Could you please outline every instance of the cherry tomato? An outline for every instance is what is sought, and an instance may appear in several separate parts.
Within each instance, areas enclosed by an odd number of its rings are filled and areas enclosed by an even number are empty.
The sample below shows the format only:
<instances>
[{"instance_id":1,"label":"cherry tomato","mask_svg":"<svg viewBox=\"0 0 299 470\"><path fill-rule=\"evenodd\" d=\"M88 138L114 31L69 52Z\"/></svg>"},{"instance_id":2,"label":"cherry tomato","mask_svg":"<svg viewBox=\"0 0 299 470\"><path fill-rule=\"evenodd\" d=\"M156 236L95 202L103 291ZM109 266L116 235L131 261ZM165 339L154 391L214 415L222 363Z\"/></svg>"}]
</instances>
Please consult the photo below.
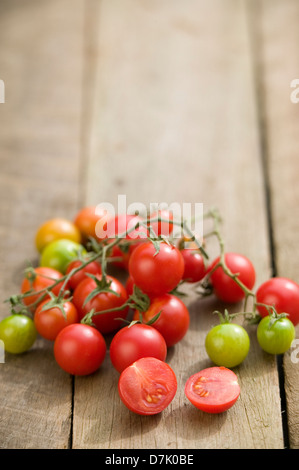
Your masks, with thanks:
<instances>
[{"instance_id":1,"label":"cherry tomato","mask_svg":"<svg viewBox=\"0 0 299 470\"><path fill-rule=\"evenodd\" d=\"M107 211L101 210L97 210L97 206L88 206L81 209L76 215L74 219L74 223L80 231L83 240L83 244L87 242L88 238L92 238L97 239L96 232L96 228L97 224L101 219L106 220Z\"/></svg>"},{"instance_id":2,"label":"cherry tomato","mask_svg":"<svg viewBox=\"0 0 299 470\"><path fill-rule=\"evenodd\" d=\"M127 293L128 297L130 297L133 293L134 287L134 283L133 279L129 276L127 279L125 286Z\"/></svg>"},{"instance_id":3,"label":"cherry tomato","mask_svg":"<svg viewBox=\"0 0 299 470\"><path fill-rule=\"evenodd\" d=\"M154 212L150 214L149 223L151 226L155 234L158 236L162 235L167 237L173 233L173 212L165 209L163 210L159 210ZM164 220L163 221L151 222L151 221L156 219L159 217Z\"/></svg>"},{"instance_id":4,"label":"cherry tomato","mask_svg":"<svg viewBox=\"0 0 299 470\"><path fill-rule=\"evenodd\" d=\"M282 354L286 352L291 346L292 342L295 338L295 328L292 322L286 317L279 317L272 323L273 320L271 314L262 319L258 325L257 332L257 338L260 345L262 349L268 353L276 355Z\"/></svg>"},{"instance_id":5,"label":"cherry tomato","mask_svg":"<svg viewBox=\"0 0 299 470\"><path fill-rule=\"evenodd\" d=\"M119 330L114 336L110 345L110 358L113 365L118 372L122 372L127 367L140 358L150 356L165 361L167 353L167 347L163 336L154 328L148 325L139 323L135 323Z\"/></svg>"},{"instance_id":6,"label":"cherry tomato","mask_svg":"<svg viewBox=\"0 0 299 470\"><path fill-rule=\"evenodd\" d=\"M182 278L184 270L184 260L182 255L176 247L165 242L160 243L160 247L157 254L156 249L152 242L144 242L135 249L131 255L129 263L129 273L136 285L145 293L149 295L160 295L169 292L176 287Z\"/></svg>"},{"instance_id":7,"label":"cherry tomato","mask_svg":"<svg viewBox=\"0 0 299 470\"><path fill-rule=\"evenodd\" d=\"M15 354L20 354L25 352L30 349L33 345L35 341L37 336L37 332L33 320L29 317L22 314L13 314L3 319L0 323L0 340L3 341L5 350L10 353Z\"/></svg>"},{"instance_id":8,"label":"cherry tomato","mask_svg":"<svg viewBox=\"0 0 299 470\"><path fill-rule=\"evenodd\" d=\"M113 264L127 270L130 257L135 248L147 238L147 229L141 225L134 230L126 235L118 244L113 246L109 257L111 257ZM113 239L116 235L120 235L133 228L138 222L142 222L142 219L138 216L124 214L120 214L115 217L108 220L107 233L107 237Z\"/></svg>"},{"instance_id":9,"label":"cherry tomato","mask_svg":"<svg viewBox=\"0 0 299 470\"><path fill-rule=\"evenodd\" d=\"M101 266L97 261L93 261L88 264L83 268L82 268L77 272L71 276L68 283L69 287L73 290L77 287L82 280L86 279L86 274L91 274L95 275L97 274L101 274L102 270L101 271ZM86 261L77 259L72 261L68 264L66 271L66 274L69 274L72 270L77 268L82 265L83 261Z\"/></svg>"},{"instance_id":10,"label":"cherry tomato","mask_svg":"<svg viewBox=\"0 0 299 470\"><path fill-rule=\"evenodd\" d=\"M236 374L229 369L221 366L222 367L212 367L204 369L191 376L187 381L185 387L185 395L196 408L208 413L221 413L227 410L233 406L237 400L240 394L240 388Z\"/></svg>"},{"instance_id":11,"label":"cherry tomato","mask_svg":"<svg viewBox=\"0 0 299 470\"><path fill-rule=\"evenodd\" d=\"M152 299L149 309L142 314L144 323L147 323L160 313L159 317L151 325L161 333L165 340L168 348L178 343L186 334L188 330L190 322L190 316L187 308L181 299L171 294L163 294L165 295L158 296ZM135 312L134 317L135 321L139 319L139 312Z\"/></svg>"},{"instance_id":12,"label":"cherry tomato","mask_svg":"<svg viewBox=\"0 0 299 470\"><path fill-rule=\"evenodd\" d=\"M35 312L34 317L34 323L37 330L40 335L45 338L52 341L55 340L59 332L69 324L77 323L79 319L77 310L73 303L69 301L65 301L63 304L64 315L59 307L52 307L48 309L44 310L42 309L48 305L48 299L39 305Z\"/></svg>"},{"instance_id":13,"label":"cherry tomato","mask_svg":"<svg viewBox=\"0 0 299 470\"><path fill-rule=\"evenodd\" d=\"M61 239L68 239L76 243L81 243L81 235L78 229L75 224L68 220L64 218L54 218L47 221L40 226L36 232L35 241L36 246L37 250L41 253L48 244L56 240Z\"/></svg>"},{"instance_id":14,"label":"cherry tomato","mask_svg":"<svg viewBox=\"0 0 299 470\"><path fill-rule=\"evenodd\" d=\"M44 289L51 287L55 282L64 276L58 271L54 269L47 267L38 267L34 269L35 274L35 278L31 283L29 279L25 276L21 285L21 294L27 294L33 292L32 296L31 294L23 298L23 303L28 307L33 307L33 310L35 310L39 302L49 297L48 295L44 297L44 293L36 294L34 292L38 292ZM63 284L63 280L50 290L54 293L54 295L58 296Z\"/></svg>"},{"instance_id":15,"label":"cherry tomato","mask_svg":"<svg viewBox=\"0 0 299 470\"><path fill-rule=\"evenodd\" d=\"M223 270L222 267L218 267L211 275L210 279L213 286L214 292L217 297L224 302L231 303L236 303L242 300L245 295L242 289L237 285L235 281L228 276ZM241 254L231 253L225 253L225 261L227 266L233 274L239 274L238 278L248 289L252 289L255 283L256 276L254 267L249 259ZM218 257L212 264L211 269L220 261Z\"/></svg>"},{"instance_id":16,"label":"cherry tomato","mask_svg":"<svg viewBox=\"0 0 299 470\"><path fill-rule=\"evenodd\" d=\"M181 253L184 259L184 267L183 280L192 283L198 282L203 279L206 273L206 269L203 257L198 250L188 249L190 248L181 249Z\"/></svg>"},{"instance_id":17,"label":"cherry tomato","mask_svg":"<svg viewBox=\"0 0 299 470\"><path fill-rule=\"evenodd\" d=\"M209 357L216 365L231 368L235 367L244 361L248 354L250 346L250 340L247 332L241 325L229 322L227 323L222 323L213 327L208 333L205 340L205 345L206 351Z\"/></svg>"},{"instance_id":18,"label":"cherry tomato","mask_svg":"<svg viewBox=\"0 0 299 470\"><path fill-rule=\"evenodd\" d=\"M171 402L175 396L177 389L177 380L174 372L170 366L163 361L152 357L146 357L138 360L131 365L124 369L119 378L118 387L119 394L122 401L129 410L141 415L153 415L162 412Z\"/></svg>"},{"instance_id":19,"label":"cherry tomato","mask_svg":"<svg viewBox=\"0 0 299 470\"><path fill-rule=\"evenodd\" d=\"M85 255L86 251L83 245L74 242L70 240L64 239L59 239L48 244L43 251L41 255L40 262L40 266L45 267L50 267L59 271L64 274L65 274L68 264L73 260L78 258L78 254Z\"/></svg>"},{"instance_id":20,"label":"cherry tomato","mask_svg":"<svg viewBox=\"0 0 299 470\"><path fill-rule=\"evenodd\" d=\"M101 333L91 326L84 324L76 323L67 326L60 331L54 343L54 356L59 366L66 372L73 375L82 376L89 375L95 372L102 364L105 358L106 352L106 343Z\"/></svg>"},{"instance_id":21,"label":"cherry tomato","mask_svg":"<svg viewBox=\"0 0 299 470\"><path fill-rule=\"evenodd\" d=\"M256 301L270 306L274 306L278 314L279 313L287 313L289 320L291 320L295 326L299 323L299 285L290 279L280 277L276 277L268 280L261 284L256 293ZM269 312L264 306L257 306L259 314L263 317L267 316Z\"/></svg>"},{"instance_id":22,"label":"cherry tomato","mask_svg":"<svg viewBox=\"0 0 299 470\"><path fill-rule=\"evenodd\" d=\"M73 302L77 308L80 320L93 309L95 312L99 312L113 308L120 307L125 303L128 297L124 286L115 278L111 276L107 276L107 281L111 282L109 289L114 292L100 292L90 300L84 304L88 296L97 286L95 279L88 278L84 280L78 285L73 294ZM126 318L128 313L128 308L126 305L123 309L109 312L102 314L92 316L92 322L99 331L104 334L110 333L120 328L123 324L122 320L118 320L118 318ZM100 280L101 276L97 275L96 277Z\"/></svg>"}]
</instances>

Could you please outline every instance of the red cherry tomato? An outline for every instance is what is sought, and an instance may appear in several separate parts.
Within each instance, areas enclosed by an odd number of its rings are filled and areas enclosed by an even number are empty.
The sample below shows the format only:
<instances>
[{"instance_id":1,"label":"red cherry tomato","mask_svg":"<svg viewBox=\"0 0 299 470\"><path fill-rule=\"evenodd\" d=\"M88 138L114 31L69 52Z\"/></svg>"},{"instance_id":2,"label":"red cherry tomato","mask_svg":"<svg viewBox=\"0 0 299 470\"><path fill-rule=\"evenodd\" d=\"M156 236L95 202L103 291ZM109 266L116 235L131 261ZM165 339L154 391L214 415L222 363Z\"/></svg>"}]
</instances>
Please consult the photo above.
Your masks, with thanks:
<instances>
[{"instance_id":1,"label":"red cherry tomato","mask_svg":"<svg viewBox=\"0 0 299 470\"><path fill-rule=\"evenodd\" d=\"M203 370L191 376L187 381L185 387L185 395L196 408L208 413L221 413L232 407L239 397L240 392L240 388L236 374L231 370L221 366L222 367L211 367Z\"/></svg>"},{"instance_id":2,"label":"red cherry tomato","mask_svg":"<svg viewBox=\"0 0 299 470\"><path fill-rule=\"evenodd\" d=\"M118 384L118 390L121 399L128 409L140 415L153 415L162 412L171 402L175 396L177 389L177 380L174 372L168 364L158 359L151 357L146 357L138 360L128 367L121 373Z\"/></svg>"},{"instance_id":3,"label":"red cherry tomato","mask_svg":"<svg viewBox=\"0 0 299 470\"><path fill-rule=\"evenodd\" d=\"M223 270L222 267L218 267L212 274L210 278L216 296L224 302L231 303L236 303L242 300L245 295L242 289L237 285L235 281L228 276ZM254 266L248 258L240 254L234 253L225 253L225 261L227 266L233 274L239 274L238 278L248 289L252 289L255 283L256 276ZM212 264L209 270L213 268L219 261L218 257Z\"/></svg>"},{"instance_id":4,"label":"red cherry tomato","mask_svg":"<svg viewBox=\"0 0 299 470\"><path fill-rule=\"evenodd\" d=\"M110 345L110 356L112 364L118 372L122 372L127 367L140 358L150 356L165 361L167 353L167 347L163 336L154 328L148 325L136 323L135 324L127 326L119 330L114 336Z\"/></svg>"},{"instance_id":5,"label":"red cherry tomato","mask_svg":"<svg viewBox=\"0 0 299 470\"><path fill-rule=\"evenodd\" d=\"M156 249L152 242L145 242L136 248L131 255L129 265L129 272L135 284L145 293L149 295L160 295L169 292L176 287L182 278L184 270L184 262L182 254L176 247L165 242L160 243L159 253L156 253Z\"/></svg>"},{"instance_id":6,"label":"red cherry tomato","mask_svg":"<svg viewBox=\"0 0 299 470\"><path fill-rule=\"evenodd\" d=\"M106 352L106 344L104 339L100 332L91 326L84 324L77 323L64 327L57 336L54 345L54 356L59 366L66 372L73 375L83 376L92 374L101 366L105 358Z\"/></svg>"},{"instance_id":7,"label":"red cherry tomato","mask_svg":"<svg viewBox=\"0 0 299 470\"><path fill-rule=\"evenodd\" d=\"M43 309L48 303L48 299L39 305L35 312L34 316L34 320L35 326L39 334L43 337L49 340L55 340L59 332L68 325L78 322L78 313L76 307L69 301L65 301L63 304L64 315L59 307L52 307L48 309L44 310Z\"/></svg>"},{"instance_id":8,"label":"red cherry tomato","mask_svg":"<svg viewBox=\"0 0 299 470\"><path fill-rule=\"evenodd\" d=\"M256 301L270 306L274 306L278 314L279 313L288 313L288 319L296 326L299 322L299 285L290 279L279 277L275 278L272 278L261 284L256 293ZM261 306L257 306L259 314L263 317L267 316L269 313L266 307Z\"/></svg>"},{"instance_id":9,"label":"red cherry tomato","mask_svg":"<svg viewBox=\"0 0 299 470\"><path fill-rule=\"evenodd\" d=\"M146 239L147 235L147 229L141 225L129 233L122 239L121 239L119 244L113 246L109 257L111 257L114 265L128 270L128 265L131 254L136 247ZM108 220L107 229L107 237L112 239L117 235L121 235L135 226L138 222L142 222L141 218L137 216L124 214L120 214L115 217ZM115 258L115 261L112 259Z\"/></svg>"},{"instance_id":10,"label":"red cherry tomato","mask_svg":"<svg viewBox=\"0 0 299 470\"><path fill-rule=\"evenodd\" d=\"M97 286L95 280L88 278L84 280L78 285L73 294L73 302L77 308L79 315L79 320L83 320L81 319L94 308L94 312L99 312L117 307L121 307L126 301L128 297L124 286L115 278L111 276L107 276L107 280L112 282L109 287L113 292L100 292L84 305L86 299ZM123 309L92 316L92 321L97 329L103 334L107 334L113 332L123 325L122 320L116 320L119 318L126 318L128 313L128 308L126 305ZM96 277L100 280L102 276L98 275Z\"/></svg>"},{"instance_id":11,"label":"red cherry tomato","mask_svg":"<svg viewBox=\"0 0 299 470\"><path fill-rule=\"evenodd\" d=\"M153 299L148 310L142 314L144 323L147 323L160 313L159 318L150 325L155 328L161 333L165 340L168 348L178 343L186 334L188 330L190 322L190 317L188 309L180 299L174 295L170 294L163 294L165 295L158 296ZM134 312L134 319L139 320L139 312Z\"/></svg>"},{"instance_id":12,"label":"red cherry tomato","mask_svg":"<svg viewBox=\"0 0 299 470\"><path fill-rule=\"evenodd\" d=\"M150 224L154 232L157 236L163 235L167 237L173 233L173 215L172 211L164 210L159 210L150 214L149 224ZM155 222L150 222L158 218L159 217L164 220Z\"/></svg>"},{"instance_id":13,"label":"red cherry tomato","mask_svg":"<svg viewBox=\"0 0 299 470\"><path fill-rule=\"evenodd\" d=\"M181 253L184 259L184 270L183 279L188 282L193 283L198 282L203 279L206 273L206 269L203 257L198 250L194 250L189 248L181 249Z\"/></svg>"},{"instance_id":14,"label":"red cherry tomato","mask_svg":"<svg viewBox=\"0 0 299 470\"><path fill-rule=\"evenodd\" d=\"M93 274L93 275L100 274L101 274L101 267L99 263L95 261L91 262L83 268L81 269L70 277L68 285L73 290L77 287L82 280L86 279L86 273ZM66 273L67 274L69 274L73 269L77 268L82 265L83 261L82 261L78 259L71 262L70 263L67 268Z\"/></svg>"},{"instance_id":15,"label":"red cherry tomato","mask_svg":"<svg viewBox=\"0 0 299 470\"><path fill-rule=\"evenodd\" d=\"M134 282L132 278L129 276L127 279L125 286L127 293L128 297L130 297L133 293L134 286Z\"/></svg>"},{"instance_id":16,"label":"red cherry tomato","mask_svg":"<svg viewBox=\"0 0 299 470\"><path fill-rule=\"evenodd\" d=\"M48 267L36 267L34 270L36 275L31 285L30 281L26 276L23 280L21 286L21 294L33 293L23 298L23 302L27 307L34 306L33 310L37 309L38 303L47 298L49 299L49 296L44 296L44 293L34 294L53 285L56 281L63 277L62 273L52 268ZM62 287L63 282L57 284L53 289L52 287L52 291L57 297Z\"/></svg>"}]
</instances>

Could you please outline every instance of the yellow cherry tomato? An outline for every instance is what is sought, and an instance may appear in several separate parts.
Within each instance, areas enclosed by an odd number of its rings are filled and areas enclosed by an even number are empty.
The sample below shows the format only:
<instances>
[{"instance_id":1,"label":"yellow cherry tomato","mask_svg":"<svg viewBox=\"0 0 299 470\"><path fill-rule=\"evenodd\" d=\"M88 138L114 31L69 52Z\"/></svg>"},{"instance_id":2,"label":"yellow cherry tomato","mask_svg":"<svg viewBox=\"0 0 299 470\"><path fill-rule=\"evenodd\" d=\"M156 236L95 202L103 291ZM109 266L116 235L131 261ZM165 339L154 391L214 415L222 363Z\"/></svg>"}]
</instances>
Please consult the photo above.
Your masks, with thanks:
<instances>
[{"instance_id":1,"label":"yellow cherry tomato","mask_svg":"<svg viewBox=\"0 0 299 470\"><path fill-rule=\"evenodd\" d=\"M41 253L47 245L54 241L61 239L67 239L72 241L76 243L81 243L81 234L77 226L71 221L67 219L63 218L53 218L43 223L38 229L36 233L35 239L35 243L37 250Z\"/></svg>"}]
</instances>

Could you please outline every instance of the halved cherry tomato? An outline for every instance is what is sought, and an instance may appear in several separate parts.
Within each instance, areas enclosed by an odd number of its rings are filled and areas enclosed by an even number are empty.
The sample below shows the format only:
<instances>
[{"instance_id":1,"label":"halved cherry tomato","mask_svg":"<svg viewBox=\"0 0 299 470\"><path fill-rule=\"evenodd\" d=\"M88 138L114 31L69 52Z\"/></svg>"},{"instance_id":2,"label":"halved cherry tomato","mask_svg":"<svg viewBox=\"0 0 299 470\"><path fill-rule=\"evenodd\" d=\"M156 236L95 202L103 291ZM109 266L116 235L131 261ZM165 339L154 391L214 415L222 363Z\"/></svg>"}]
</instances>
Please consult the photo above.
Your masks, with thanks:
<instances>
[{"instance_id":1,"label":"halved cherry tomato","mask_svg":"<svg viewBox=\"0 0 299 470\"><path fill-rule=\"evenodd\" d=\"M217 297L224 302L231 303L236 303L242 300L245 296L245 294L241 288L237 285L235 281L224 272L222 267L218 267L211 275L210 279L213 286L214 292ZM248 258L240 254L234 253L225 253L225 261L227 266L233 274L238 274L238 278L248 289L252 289L255 283L256 276L254 266ZM209 269L209 271L219 263L219 256L212 264Z\"/></svg>"},{"instance_id":2,"label":"halved cherry tomato","mask_svg":"<svg viewBox=\"0 0 299 470\"><path fill-rule=\"evenodd\" d=\"M106 343L101 333L93 327L85 324L76 323L67 326L60 331L54 343L54 356L59 366L66 372L73 375L83 376L92 374L101 366L105 358L106 352Z\"/></svg>"},{"instance_id":3,"label":"halved cherry tomato","mask_svg":"<svg viewBox=\"0 0 299 470\"><path fill-rule=\"evenodd\" d=\"M52 268L46 267L37 267L34 269L34 273L35 278L30 281L28 277L24 277L21 286L21 294L28 294L32 292L32 295L30 295L23 297L23 302L27 307L31 307L33 303L34 305L33 311L37 308L39 301L45 300L47 297L49 300L49 295L43 295L46 293L34 294L42 290L51 287L55 282L63 277L62 273ZM58 296L63 284L63 280L62 282L57 284L54 288L51 289L54 295Z\"/></svg>"},{"instance_id":4,"label":"halved cherry tomato","mask_svg":"<svg viewBox=\"0 0 299 470\"><path fill-rule=\"evenodd\" d=\"M190 317L189 312L185 304L176 296L172 294L163 294L165 295L158 296L152 299L149 309L142 314L143 320L146 324L157 315L160 314L157 320L154 321L151 325L161 333L165 340L168 347L173 346L183 339L188 330L190 322ZM139 320L139 312L134 312L134 320Z\"/></svg>"},{"instance_id":5,"label":"halved cherry tomato","mask_svg":"<svg viewBox=\"0 0 299 470\"><path fill-rule=\"evenodd\" d=\"M62 311L58 306L54 306L45 310L42 309L48 305L48 299L39 305L35 312L34 317L34 323L37 330L40 335L46 339L53 341L55 340L59 332L69 324L77 323L79 319L78 313L76 308L72 302L66 300L62 306L64 313Z\"/></svg>"},{"instance_id":6,"label":"halved cherry tomato","mask_svg":"<svg viewBox=\"0 0 299 470\"><path fill-rule=\"evenodd\" d=\"M83 268L82 268L77 272L70 277L68 285L73 290L78 286L81 281L86 279L87 278L86 274L91 274L95 275L97 274L101 274L101 265L96 261L94 261L89 263ZM66 270L66 274L69 274L72 270L77 268L82 265L83 261L85 261L86 260L82 260L76 259L78 260L71 261L68 265L67 269Z\"/></svg>"},{"instance_id":7,"label":"halved cherry tomato","mask_svg":"<svg viewBox=\"0 0 299 470\"><path fill-rule=\"evenodd\" d=\"M167 353L167 347L163 336L154 328L152 326L139 323L135 323L127 326L119 330L114 336L110 345L110 358L113 365L118 372L122 372L127 367L140 358L150 356L165 361Z\"/></svg>"},{"instance_id":8,"label":"halved cherry tomato","mask_svg":"<svg viewBox=\"0 0 299 470\"><path fill-rule=\"evenodd\" d=\"M233 406L237 400L240 394L240 388L236 374L232 371L224 367L211 367L202 370L191 376L187 381L185 387L185 395L196 408L208 413L221 413L227 410Z\"/></svg>"},{"instance_id":9,"label":"halved cherry tomato","mask_svg":"<svg viewBox=\"0 0 299 470\"><path fill-rule=\"evenodd\" d=\"M256 302L275 307L277 313L287 313L289 318L295 326L299 323L299 285L295 282L287 278L275 277L266 281L260 285L256 293ZM263 306L257 306L259 314L263 317L267 316L269 313L268 309Z\"/></svg>"},{"instance_id":10,"label":"halved cherry tomato","mask_svg":"<svg viewBox=\"0 0 299 470\"><path fill-rule=\"evenodd\" d=\"M158 253L152 242L144 242L135 249L131 255L129 263L129 272L135 284L145 293L149 295L160 295L169 292L176 287L182 278L184 270L184 261L181 252L174 246L165 242L161 242Z\"/></svg>"},{"instance_id":11,"label":"halved cherry tomato","mask_svg":"<svg viewBox=\"0 0 299 470\"><path fill-rule=\"evenodd\" d=\"M141 415L153 415L162 412L171 402L175 396L177 389L177 381L175 373L169 365L163 361L152 357L146 357L138 360L128 367L124 369L119 378L118 387L119 394L122 401L129 410Z\"/></svg>"}]
</instances>

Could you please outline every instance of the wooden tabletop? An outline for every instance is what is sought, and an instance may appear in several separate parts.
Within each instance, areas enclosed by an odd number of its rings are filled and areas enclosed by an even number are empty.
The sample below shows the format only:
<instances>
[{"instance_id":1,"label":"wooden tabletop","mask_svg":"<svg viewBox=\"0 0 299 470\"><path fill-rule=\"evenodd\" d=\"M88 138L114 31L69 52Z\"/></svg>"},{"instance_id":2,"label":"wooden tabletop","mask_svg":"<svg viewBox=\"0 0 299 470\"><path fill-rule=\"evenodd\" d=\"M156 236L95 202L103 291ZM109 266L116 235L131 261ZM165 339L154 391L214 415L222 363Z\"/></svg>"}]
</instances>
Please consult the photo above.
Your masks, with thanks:
<instances>
[{"instance_id":1,"label":"wooden tabletop","mask_svg":"<svg viewBox=\"0 0 299 470\"><path fill-rule=\"evenodd\" d=\"M3 301L18 291L27 260L38 262L34 239L37 227L46 220L60 215L72 220L80 207L105 201L117 205L117 197L124 194L128 205L136 201L147 205L153 202L203 203L205 210L217 206L223 217L223 234L227 250L243 253L251 259L257 271L256 287L271 276L284 276L299 281L298 261L299 253L299 194L298 175L299 95L290 83L299 77L299 3L295 0L208 0L71 0L34 1L2 0L0 6L0 78L5 85L5 103L0 103L0 222L1 272L0 297ZM194 408L184 396L184 383L191 374L211 364L203 346L206 333L216 320L212 313L218 305L215 298L199 299L191 289L186 301L192 322L186 337L169 351L167 360L177 375L179 387L173 403L159 415L146 418L133 414L121 403L117 390L118 373L111 367L108 356L98 372L88 377L72 377L59 368L53 357L53 343L39 338L31 350L21 355L5 355L5 363L0 364L0 447L7 449L267 449L299 448L299 366L296 351L290 350L282 357L267 355L257 344L255 326L249 327L251 349L245 361L235 369L241 388L241 395L234 407L220 415L208 415ZM1 318L8 315L7 304L2 304Z\"/></svg>"}]
</instances>

